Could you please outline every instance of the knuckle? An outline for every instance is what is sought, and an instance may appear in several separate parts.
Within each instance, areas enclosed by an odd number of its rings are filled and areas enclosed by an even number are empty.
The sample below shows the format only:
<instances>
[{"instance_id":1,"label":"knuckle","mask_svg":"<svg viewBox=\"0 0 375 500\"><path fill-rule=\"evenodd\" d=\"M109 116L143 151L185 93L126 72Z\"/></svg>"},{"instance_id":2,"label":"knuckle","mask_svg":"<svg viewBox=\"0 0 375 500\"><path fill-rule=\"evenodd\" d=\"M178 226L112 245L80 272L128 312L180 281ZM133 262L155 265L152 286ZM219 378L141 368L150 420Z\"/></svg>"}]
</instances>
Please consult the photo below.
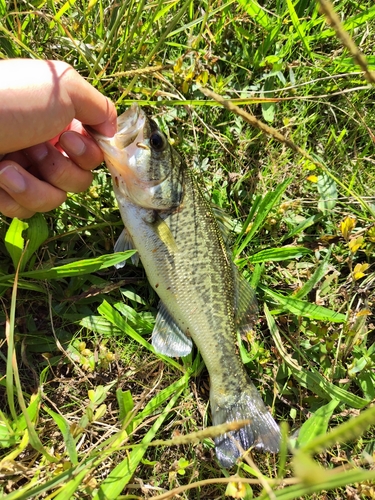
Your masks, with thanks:
<instances>
[{"instance_id":1,"label":"knuckle","mask_svg":"<svg viewBox=\"0 0 375 500\"><path fill-rule=\"evenodd\" d=\"M66 199L66 192L63 191L57 188L52 195L46 196L39 201L41 202L34 204L33 208L35 212L47 212L56 208L63 203Z\"/></svg>"},{"instance_id":2,"label":"knuckle","mask_svg":"<svg viewBox=\"0 0 375 500\"><path fill-rule=\"evenodd\" d=\"M1 193L0 212L7 217L13 218L17 217L18 218L30 218L35 212L29 210L23 207L13 199L10 197L3 197Z\"/></svg>"},{"instance_id":3,"label":"knuckle","mask_svg":"<svg viewBox=\"0 0 375 500\"><path fill-rule=\"evenodd\" d=\"M90 185L92 181L93 177L92 173L90 171L86 172L87 171L82 171L81 179L80 180L76 180L74 185L72 185L71 189L67 191L74 193L78 193L82 191L85 191Z\"/></svg>"},{"instance_id":4,"label":"knuckle","mask_svg":"<svg viewBox=\"0 0 375 500\"><path fill-rule=\"evenodd\" d=\"M44 180L49 183L58 188L62 188L70 178L70 160L61 154L57 152L52 155L51 153L46 160L46 164L44 169L43 176Z\"/></svg>"}]
</instances>

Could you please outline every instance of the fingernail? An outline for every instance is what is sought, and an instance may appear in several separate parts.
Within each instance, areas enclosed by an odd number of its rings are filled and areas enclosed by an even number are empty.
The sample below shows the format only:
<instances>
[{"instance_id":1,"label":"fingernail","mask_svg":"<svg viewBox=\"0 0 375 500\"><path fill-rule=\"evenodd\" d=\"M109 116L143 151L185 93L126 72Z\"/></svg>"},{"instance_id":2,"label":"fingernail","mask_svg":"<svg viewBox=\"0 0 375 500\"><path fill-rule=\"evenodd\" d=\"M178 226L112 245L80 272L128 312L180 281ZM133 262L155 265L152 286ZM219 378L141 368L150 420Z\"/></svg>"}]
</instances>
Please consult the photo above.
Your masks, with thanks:
<instances>
[{"instance_id":1,"label":"fingernail","mask_svg":"<svg viewBox=\"0 0 375 500\"><path fill-rule=\"evenodd\" d=\"M34 161L39 162L43 160L48 154L48 149L45 143L43 143L27 148L26 152Z\"/></svg>"},{"instance_id":2,"label":"fingernail","mask_svg":"<svg viewBox=\"0 0 375 500\"><path fill-rule=\"evenodd\" d=\"M84 142L77 133L67 131L62 134L59 141L60 145L68 155L70 154L74 156L80 156L86 151L86 146Z\"/></svg>"},{"instance_id":3,"label":"fingernail","mask_svg":"<svg viewBox=\"0 0 375 500\"><path fill-rule=\"evenodd\" d=\"M26 184L25 180L18 170L12 165L8 165L3 168L0 172L0 184L8 190L14 193L20 193L24 192L26 188Z\"/></svg>"}]
</instances>

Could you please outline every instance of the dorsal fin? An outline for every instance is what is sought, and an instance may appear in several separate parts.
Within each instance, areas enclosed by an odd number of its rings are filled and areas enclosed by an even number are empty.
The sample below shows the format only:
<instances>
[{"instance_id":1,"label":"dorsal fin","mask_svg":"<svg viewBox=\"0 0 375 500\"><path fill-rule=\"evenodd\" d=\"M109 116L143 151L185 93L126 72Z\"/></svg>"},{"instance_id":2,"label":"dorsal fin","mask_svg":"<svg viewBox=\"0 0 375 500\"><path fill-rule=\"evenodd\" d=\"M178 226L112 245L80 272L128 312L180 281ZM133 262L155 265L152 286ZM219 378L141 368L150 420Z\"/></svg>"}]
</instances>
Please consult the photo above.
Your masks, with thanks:
<instances>
[{"instance_id":1,"label":"dorsal fin","mask_svg":"<svg viewBox=\"0 0 375 500\"><path fill-rule=\"evenodd\" d=\"M235 308L236 314L235 314L237 326L241 333L246 333L254 327L258 317L258 310L255 292L248 281L240 274L234 263L232 264L235 288Z\"/></svg>"},{"instance_id":2,"label":"dorsal fin","mask_svg":"<svg viewBox=\"0 0 375 500\"><path fill-rule=\"evenodd\" d=\"M227 245L229 240L240 231L241 225L239 221L230 217L226 211L221 207L211 202L210 206L219 228L223 236L224 241Z\"/></svg>"},{"instance_id":3,"label":"dorsal fin","mask_svg":"<svg viewBox=\"0 0 375 500\"><path fill-rule=\"evenodd\" d=\"M159 302L159 311L156 320L155 326L152 335L152 344L156 351L157 352L172 357L181 357L186 356L192 351L192 341L178 326L162 302Z\"/></svg>"},{"instance_id":4,"label":"dorsal fin","mask_svg":"<svg viewBox=\"0 0 375 500\"><path fill-rule=\"evenodd\" d=\"M239 272L237 267L233 262L229 250L228 253L228 258L232 264L232 271L234 280L235 296L235 317L237 327L241 333L246 333L254 327L258 317L258 309L255 291L250 284ZM229 247L229 241L232 235L239 232L241 225L237 220L231 218L224 209L211 202L211 208L223 237L224 242L227 248Z\"/></svg>"}]
</instances>

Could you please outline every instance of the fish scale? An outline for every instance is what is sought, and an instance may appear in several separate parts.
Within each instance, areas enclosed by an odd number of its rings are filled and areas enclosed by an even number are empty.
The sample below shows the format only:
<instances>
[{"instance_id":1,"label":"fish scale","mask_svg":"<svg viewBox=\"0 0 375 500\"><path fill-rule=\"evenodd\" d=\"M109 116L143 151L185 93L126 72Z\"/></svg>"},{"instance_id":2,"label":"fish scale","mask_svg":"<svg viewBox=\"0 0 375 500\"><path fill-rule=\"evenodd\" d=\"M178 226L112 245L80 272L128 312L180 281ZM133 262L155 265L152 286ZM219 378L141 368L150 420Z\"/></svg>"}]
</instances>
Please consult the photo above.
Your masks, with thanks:
<instances>
[{"instance_id":1,"label":"fish scale","mask_svg":"<svg viewBox=\"0 0 375 500\"><path fill-rule=\"evenodd\" d=\"M220 463L226 467L232 466L243 451L251 447L272 452L279 451L280 431L246 372L237 351L236 340L237 330L253 320L256 296L250 286L238 273L228 254L221 232L210 205L203 195L193 175L179 155L169 144L154 122L148 119L137 105L132 105L118 120L118 133L111 139L90 131L102 149L114 182L113 186L125 227L126 247L134 246L137 250L151 285L161 300L152 340L155 350L170 356L183 356L191 352L191 338L201 353L210 376L210 400L213 425L239 420L247 419L251 422L243 428L215 438L216 453Z\"/></svg>"}]
</instances>

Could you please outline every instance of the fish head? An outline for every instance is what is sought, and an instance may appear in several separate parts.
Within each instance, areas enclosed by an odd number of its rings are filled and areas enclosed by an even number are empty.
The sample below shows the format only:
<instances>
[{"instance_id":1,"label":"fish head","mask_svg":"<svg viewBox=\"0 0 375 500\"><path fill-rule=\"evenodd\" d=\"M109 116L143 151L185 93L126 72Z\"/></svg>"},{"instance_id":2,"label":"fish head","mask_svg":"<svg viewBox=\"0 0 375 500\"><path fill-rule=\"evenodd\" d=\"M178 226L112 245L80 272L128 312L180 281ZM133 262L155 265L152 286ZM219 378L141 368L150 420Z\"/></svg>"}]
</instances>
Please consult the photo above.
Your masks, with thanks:
<instances>
[{"instance_id":1,"label":"fish head","mask_svg":"<svg viewBox=\"0 0 375 500\"><path fill-rule=\"evenodd\" d=\"M91 129L88 130L97 142L103 152L107 166L112 176L115 193L118 199L125 197L130 202L143 208L157 210L167 210L177 207L181 202L183 194L183 177L184 165L181 158L169 143L166 137L154 121L147 117L143 110L135 103L117 118L117 133L111 138L99 134Z\"/></svg>"}]
</instances>

